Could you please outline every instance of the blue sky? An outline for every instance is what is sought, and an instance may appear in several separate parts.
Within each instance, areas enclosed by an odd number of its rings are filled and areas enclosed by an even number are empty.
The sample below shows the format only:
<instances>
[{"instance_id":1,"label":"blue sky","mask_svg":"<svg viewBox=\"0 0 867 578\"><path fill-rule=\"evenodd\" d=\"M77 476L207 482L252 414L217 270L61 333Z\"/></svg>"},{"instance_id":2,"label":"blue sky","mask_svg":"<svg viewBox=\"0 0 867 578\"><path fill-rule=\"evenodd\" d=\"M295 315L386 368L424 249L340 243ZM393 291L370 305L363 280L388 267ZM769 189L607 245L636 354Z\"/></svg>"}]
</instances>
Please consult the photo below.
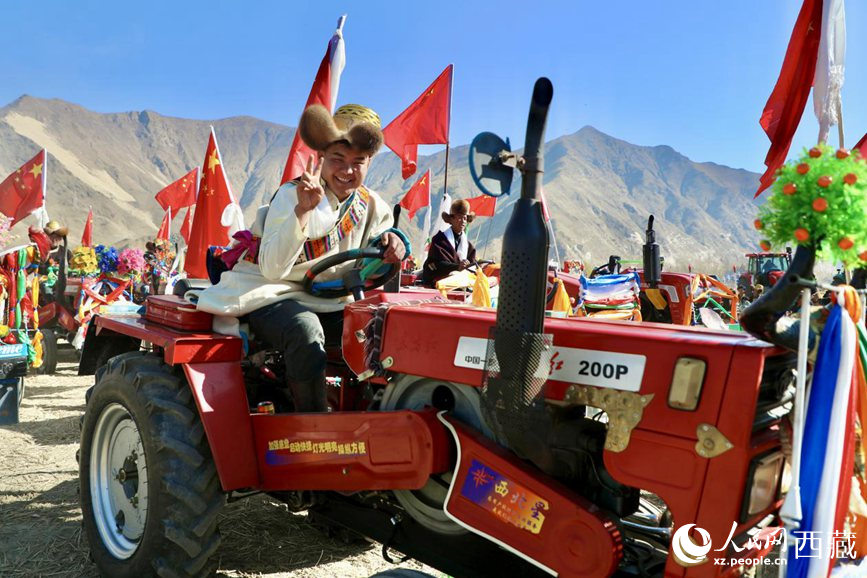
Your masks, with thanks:
<instances>
[{"instance_id":1,"label":"blue sky","mask_svg":"<svg viewBox=\"0 0 867 578\"><path fill-rule=\"evenodd\" d=\"M800 0L664 0L496 2L439 0L435 2L221 1L74 2L5 0L0 7L0 106L23 94L67 100L103 113L147 109L171 116L200 119L248 115L294 127L339 14L349 15L344 31L348 62L342 78L338 103L357 102L373 106L387 123L404 109L450 62L455 64L451 143L467 144L478 131L491 130L522 145L531 85L538 76L549 76L555 87L547 138L569 134L588 124L616 137L641 145L667 144L691 158L761 172L768 142L757 121L776 80ZM866 3L849 1L847 65L843 99L847 145L853 145L867 129L867 108L857 105L867 97ZM809 104L793 150L814 144L818 132Z\"/></svg>"}]
</instances>

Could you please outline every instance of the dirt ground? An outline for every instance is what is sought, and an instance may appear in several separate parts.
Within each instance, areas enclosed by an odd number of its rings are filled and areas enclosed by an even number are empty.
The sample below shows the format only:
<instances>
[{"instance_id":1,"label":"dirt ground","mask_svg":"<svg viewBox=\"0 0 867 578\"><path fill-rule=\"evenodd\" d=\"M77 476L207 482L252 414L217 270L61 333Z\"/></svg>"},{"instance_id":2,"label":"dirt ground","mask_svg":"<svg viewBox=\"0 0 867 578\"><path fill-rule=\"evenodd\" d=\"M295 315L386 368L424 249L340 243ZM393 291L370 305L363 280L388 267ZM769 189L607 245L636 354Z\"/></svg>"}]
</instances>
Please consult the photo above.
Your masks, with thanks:
<instances>
[{"instance_id":1,"label":"dirt ground","mask_svg":"<svg viewBox=\"0 0 867 578\"><path fill-rule=\"evenodd\" d=\"M72 349L61 350L63 359L55 376L28 376L19 425L0 427L0 577L94 577L99 575L88 557L88 545L82 529L78 493L78 471L75 455L79 442L79 417L84 411L84 392L93 382L93 377L78 377ZM218 577L366 577L377 572L396 567L381 558L381 545L345 544L327 537L309 525L304 514L289 514L283 505L266 497L258 496L228 504L221 519L222 543L216 554L219 560ZM443 574L409 561L399 567L422 570L439 577Z\"/></svg>"}]
</instances>

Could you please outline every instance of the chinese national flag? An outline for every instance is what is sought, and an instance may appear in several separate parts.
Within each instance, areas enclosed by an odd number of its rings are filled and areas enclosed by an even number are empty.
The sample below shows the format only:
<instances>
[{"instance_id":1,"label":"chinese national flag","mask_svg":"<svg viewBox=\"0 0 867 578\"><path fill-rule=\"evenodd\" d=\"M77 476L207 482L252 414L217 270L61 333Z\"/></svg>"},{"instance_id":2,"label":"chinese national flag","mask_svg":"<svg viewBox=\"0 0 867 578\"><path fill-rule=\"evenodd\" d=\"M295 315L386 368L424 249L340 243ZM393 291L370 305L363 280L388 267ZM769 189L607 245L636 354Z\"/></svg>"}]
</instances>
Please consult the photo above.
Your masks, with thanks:
<instances>
[{"instance_id":1,"label":"chinese national flag","mask_svg":"<svg viewBox=\"0 0 867 578\"><path fill-rule=\"evenodd\" d=\"M93 213L91 208L88 215L84 228L81 241L82 246L87 247L93 247Z\"/></svg>"},{"instance_id":2,"label":"chinese national flag","mask_svg":"<svg viewBox=\"0 0 867 578\"><path fill-rule=\"evenodd\" d=\"M430 169L424 173L424 174L409 190L400 201L399 205L407 210L409 218L412 219L417 211L423 207L430 206Z\"/></svg>"},{"instance_id":3,"label":"chinese national flag","mask_svg":"<svg viewBox=\"0 0 867 578\"><path fill-rule=\"evenodd\" d=\"M404 111L383 130L385 144L402 159L402 177L407 179L414 174L417 168L417 144L447 144L449 140L449 121L453 65L449 65L433 83Z\"/></svg>"},{"instance_id":4,"label":"chinese national flag","mask_svg":"<svg viewBox=\"0 0 867 578\"><path fill-rule=\"evenodd\" d=\"M176 181L164 188L156 194L155 198L164 211L171 209L172 214L176 214L183 208L189 207L195 203L196 199L196 187L198 179L198 167L196 167L188 173Z\"/></svg>"},{"instance_id":5,"label":"chinese national flag","mask_svg":"<svg viewBox=\"0 0 867 578\"><path fill-rule=\"evenodd\" d=\"M38 154L7 177L0 185L0 212L11 219L10 227L43 206L44 202L44 172L46 153L44 148Z\"/></svg>"},{"instance_id":6,"label":"chinese national flag","mask_svg":"<svg viewBox=\"0 0 867 578\"><path fill-rule=\"evenodd\" d=\"M214 132L212 128L203 166L200 186L196 204L196 209L192 223L185 264L185 270L190 278L207 279L206 258L207 251L210 246L225 246L229 244L229 225L222 224L222 217L228 206L234 203L230 188L224 172Z\"/></svg>"},{"instance_id":7,"label":"chinese national flag","mask_svg":"<svg viewBox=\"0 0 867 578\"><path fill-rule=\"evenodd\" d=\"M471 210L473 212L478 216L483 217L494 217L496 206L496 198L488 195L482 195L478 197L467 199Z\"/></svg>"},{"instance_id":8,"label":"chinese national flag","mask_svg":"<svg viewBox=\"0 0 867 578\"><path fill-rule=\"evenodd\" d=\"M338 21L337 29L329 42L325 55L322 60L304 109L314 104L320 104L332 112L337 99L340 77L345 65L345 51L342 33L342 27L346 16L342 16ZM315 153L300 139L300 136L296 130L281 180L281 185L298 177L304 172L307 159Z\"/></svg>"},{"instance_id":9,"label":"chinese national flag","mask_svg":"<svg viewBox=\"0 0 867 578\"><path fill-rule=\"evenodd\" d=\"M181 227L180 234L184 240L187 245L189 245L190 236L191 234L193 217L195 210L195 205L188 207L184 220Z\"/></svg>"},{"instance_id":10,"label":"chinese national flag","mask_svg":"<svg viewBox=\"0 0 867 578\"><path fill-rule=\"evenodd\" d=\"M171 207L166 212L163 219L156 238L168 241L170 237L170 229L172 214Z\"/></svg>"},{"instance_id":11,"label":"chinese national flag","mask_svg":"<svg viewBox=\"0 0 867 578\"><path fill-rule=\"evenodd\" d=\"M774 182L776 172L785 161L795 133L797 129L812 87L815 74L820 40L823 4L822 0L804 0L793 30L778 80L767 102L760 120L760 124L772 143L765 159L767 169L760 179L760 186L755 195L757 197Z\"/></svg>"}]
</instances>

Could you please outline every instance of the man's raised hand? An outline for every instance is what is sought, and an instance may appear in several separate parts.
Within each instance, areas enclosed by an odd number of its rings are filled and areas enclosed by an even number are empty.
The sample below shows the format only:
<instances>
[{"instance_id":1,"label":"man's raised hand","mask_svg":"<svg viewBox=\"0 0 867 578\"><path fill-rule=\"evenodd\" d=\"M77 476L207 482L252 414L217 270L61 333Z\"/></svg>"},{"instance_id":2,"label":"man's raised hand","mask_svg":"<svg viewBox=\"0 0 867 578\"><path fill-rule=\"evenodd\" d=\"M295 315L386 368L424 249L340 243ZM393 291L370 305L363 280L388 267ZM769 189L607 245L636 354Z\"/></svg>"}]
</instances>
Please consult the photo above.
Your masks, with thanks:
<instances>
[{"instance_id":1,"label":"man's raised hand","mask_svg":"<svg viewBox=\"0 0 867 578\"><path fill-rule=\"evenodd\" d=\"M302 174L296 187L298 202L296 209L296 216L300 216L316 208L321 201L325 194L321 181L322 161L312 154L308 159L307 165L305 170Z\"/></svg>"}]
</instances>

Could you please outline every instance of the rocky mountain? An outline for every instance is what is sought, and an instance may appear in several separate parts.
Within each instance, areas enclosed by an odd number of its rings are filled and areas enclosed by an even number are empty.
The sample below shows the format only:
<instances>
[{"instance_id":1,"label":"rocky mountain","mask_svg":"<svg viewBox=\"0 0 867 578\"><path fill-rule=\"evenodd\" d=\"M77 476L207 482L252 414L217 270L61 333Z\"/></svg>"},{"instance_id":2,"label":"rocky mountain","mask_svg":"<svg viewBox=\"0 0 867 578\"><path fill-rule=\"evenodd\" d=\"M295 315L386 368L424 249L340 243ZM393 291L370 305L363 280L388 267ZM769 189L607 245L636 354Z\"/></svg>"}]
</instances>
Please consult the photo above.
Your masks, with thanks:
<instances>
[{"instance_id":1,"label":"rocky mountain","mask_svg":"<svg viewBox=\"0 0 867 578\"><path fill-rule=\"evenodd\" d=\"M249 117L204 121L167 117L151 111L101 114L64 101L22 97L0 109L0 177L4 177L44 147L48 148L47 206L50 216L69 224L72 244L79 239L89 205L95 209L95 241L115 245L140 245L155 233L162 215L154 194L203 160L210 126L214 127L229 182L249 221L258 205L266 201L277 187L295 129ZM639 259L648 215L655 214L657 237L670 268L698 267L720 269L742 261L743 252L756 246L752 224L756 207L752 198L759 175L710 163L695 163L668 146L642 147L619 140L589 127L547 143L544 185L560 256L600 264L612 253ZM500 199L494 219L479 218L469 232L487 258L498 257L500 239L521 188L517 174L510 196ZM399 158L387 151L375 157L367 183L395 203L416 179L401 180ZM447 188L454 199L478 196L468 171L468 146L451 148ZM435 200L442 194L445 151L419 159L419 175L430 167ZM425 238L419 227L424 218L424 208L410 225L404 216L401 221L418 248Z\"/></svg>"}]
</instances>

